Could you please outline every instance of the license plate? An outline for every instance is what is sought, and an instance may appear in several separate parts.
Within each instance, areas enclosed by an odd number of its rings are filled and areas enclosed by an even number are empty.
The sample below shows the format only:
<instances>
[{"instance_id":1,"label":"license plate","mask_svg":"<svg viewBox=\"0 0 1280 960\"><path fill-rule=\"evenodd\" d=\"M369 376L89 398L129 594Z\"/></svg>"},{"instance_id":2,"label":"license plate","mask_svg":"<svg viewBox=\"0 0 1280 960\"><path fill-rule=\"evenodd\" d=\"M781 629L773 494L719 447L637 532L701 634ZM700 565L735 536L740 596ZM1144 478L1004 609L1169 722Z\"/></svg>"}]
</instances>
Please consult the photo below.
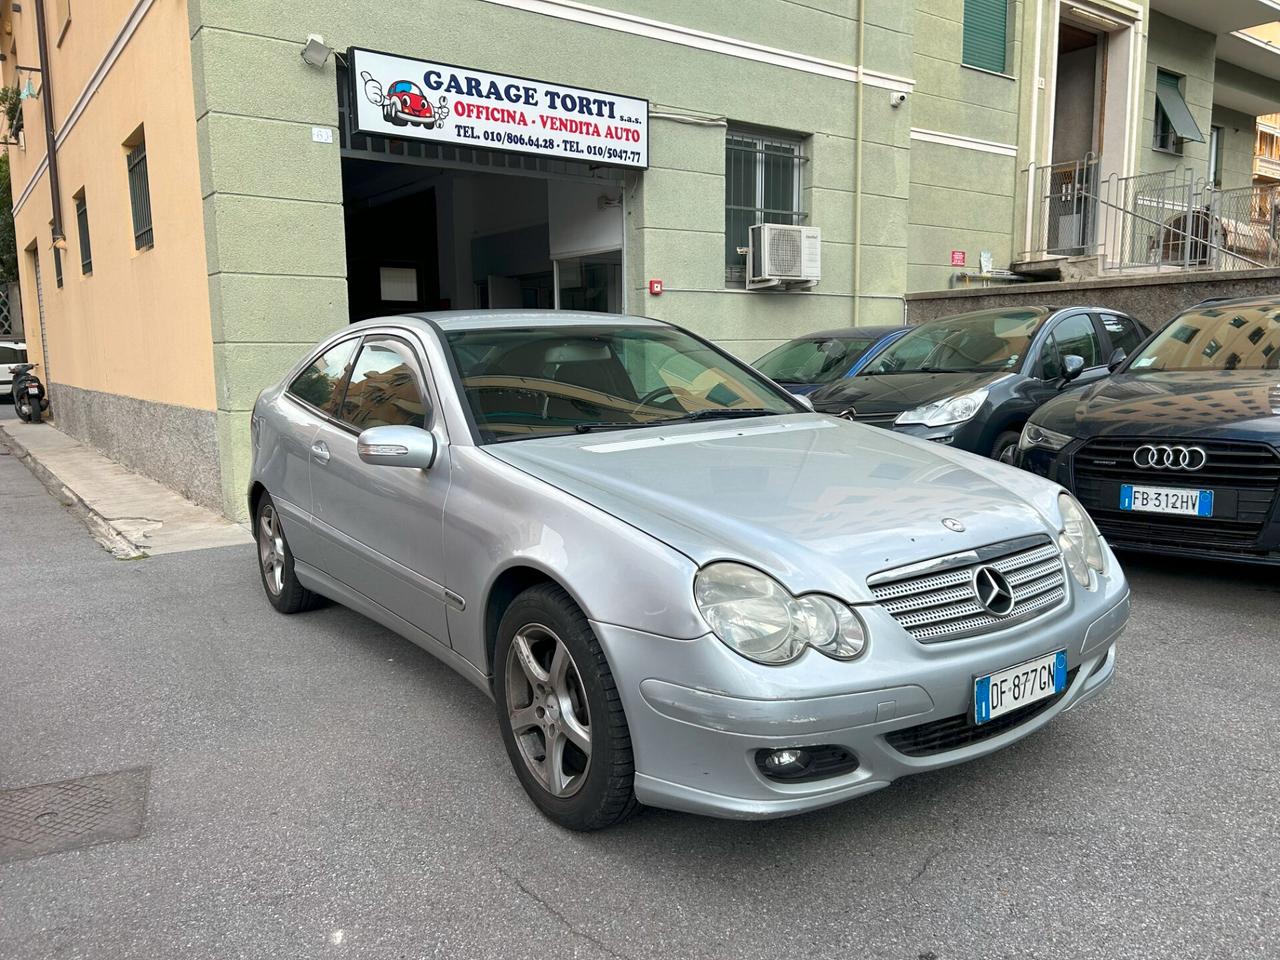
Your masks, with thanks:
<instances>
[{"instance_id":1,"label":"license plate","mask_svg":"<svg viewBox=\"0 0 1280 960\"><path fill-rule=\"evenodd\" d=\"M1053 696L1066 688L1067 663L1066 650L1060 651L975 679L974 684L974 722L980 725L1018 708Z\"/></svg>"},{"instance_id":2,"label":"license plate","mask_svg":"<svg viewBox=\"0 0 1280 960\"><path fill-rule=\"evenodd\" d=\"M1203 517L1213 517L1214 491L1205 489L1174 488L1123 484L1120 489L1120 510Z\"/></svg>"},{"instance_id":3,"label":"license plate","mask_svg":"<svg viewBox=\"0 0 1280 960\"><path fill-rule=\"evenodd\" d=\"M29 385L27 389L28 394L33 396L38 395L39 391L38 387L34 385Z\"/></svg>"}]
</instances>

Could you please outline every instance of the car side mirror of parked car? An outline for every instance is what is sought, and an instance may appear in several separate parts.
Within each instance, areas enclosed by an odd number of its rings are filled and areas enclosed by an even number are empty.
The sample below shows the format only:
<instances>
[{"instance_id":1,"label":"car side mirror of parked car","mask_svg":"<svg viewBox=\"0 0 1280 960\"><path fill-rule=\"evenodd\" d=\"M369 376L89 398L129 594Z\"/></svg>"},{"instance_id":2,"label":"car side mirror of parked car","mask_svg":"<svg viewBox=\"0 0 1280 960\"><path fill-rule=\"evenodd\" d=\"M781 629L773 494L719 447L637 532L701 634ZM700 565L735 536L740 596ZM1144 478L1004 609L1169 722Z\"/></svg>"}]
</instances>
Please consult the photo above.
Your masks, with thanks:
<instances>
[{"instance_id":1,"label":"car side mirror of parked car","mask_svg":"<svg viewBox=\"0 0 1280 960\"><path fill-rule=\"evenodd\" d=\"M435 436L427 430L411 426L380 426L365 430L358 437L357 450L361 461L372 465L406 467L428 469L433 465L437 452L437 444Z\"/></svg>"},{"instance_id":2,"label":"car side mirror of parked car","mask_svg":"<svg viewBox=\"0 0 1280 960\"><path fill-rule=\"evenodd\" d=\"M1065 355L1062 359L1062 375L1061 379L1064 386L1079 377L1085 368L1085 363L1084 358L1078 355Z\"/></svg>"},{"instance_id":3,"label":"car side mirror of parked car","mask_svg":"<svg viewBox=\"0 0 1280 960\"><path fill-rule=\"evenodd\" d=\"M1127 352L1122 348L1117 347L1112 353L1108 363L1108 370L1112 372L1116 371L1119 367L1127 358Z\"/></svg>"}]
</instances>

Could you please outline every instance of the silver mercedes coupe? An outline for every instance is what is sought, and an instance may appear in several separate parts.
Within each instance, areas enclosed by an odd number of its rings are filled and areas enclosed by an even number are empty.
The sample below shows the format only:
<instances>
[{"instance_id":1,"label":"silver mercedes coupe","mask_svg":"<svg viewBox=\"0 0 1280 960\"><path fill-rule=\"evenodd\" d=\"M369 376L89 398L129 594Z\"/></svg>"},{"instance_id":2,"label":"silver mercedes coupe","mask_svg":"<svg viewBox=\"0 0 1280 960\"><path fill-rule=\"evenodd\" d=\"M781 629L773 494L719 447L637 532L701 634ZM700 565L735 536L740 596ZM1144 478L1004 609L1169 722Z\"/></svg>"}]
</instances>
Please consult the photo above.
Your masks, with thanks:
<instances>
[{"instance_id":1,"label":"silver mercedes coupe","mask_svg":"<svg viewBox=\"0 0 1280 960\"><path fill-rule=\"evenodd\" d=\"M555 823L584 831L616 824L644 804L719 816L757 818L799 813L880 789L898 777L975 758L1008 745L1099 694L1113 677L1116 641L1129 615L1129 589L1118 563L1085 511L1059 484L940 445L812 412L778 386L708 342L665 322L624 316L562 312L461 312L381 318L352 325L324 340L255 403L251 424L253 463L248 496L265 596L281 614L308 610L321 595L353 608L427 649L491 696L514 771L533 802Z\"/></svg>"}]
</instances>

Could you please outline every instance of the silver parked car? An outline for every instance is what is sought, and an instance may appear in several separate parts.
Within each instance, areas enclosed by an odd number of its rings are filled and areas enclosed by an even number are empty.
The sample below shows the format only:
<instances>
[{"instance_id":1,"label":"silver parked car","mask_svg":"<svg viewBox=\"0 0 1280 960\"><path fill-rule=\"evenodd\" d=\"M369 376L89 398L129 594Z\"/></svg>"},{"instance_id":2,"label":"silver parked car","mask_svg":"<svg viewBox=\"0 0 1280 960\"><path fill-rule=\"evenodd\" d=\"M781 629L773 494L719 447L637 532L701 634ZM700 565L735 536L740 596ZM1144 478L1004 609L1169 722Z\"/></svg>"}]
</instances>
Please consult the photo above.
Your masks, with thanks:
<instances>
[{"instance_id":1,"label":"silver parked car","mask_svg":"<svg viewBox=\"0 0 1280 960\"><path fill-rule=\"evenodd\" d=\"M809 411L773 383L710 344L666 322L601 314L498 312L399 316L359 323L329 337L259 399L252 416L253 465L249 497L265 594L278 611L294 614L324 595L359 611L425 647L493 698L506 749L524 789L548 817L575 830L608 826L646 804L721 816L764 817L798 813L877 790L900 776L968 760L1008 745L1098 694L1113 677L1116 642L1129 613L1129 589L1117 561L1085 513L1059 485L963 452Z\"/></svg>"}]
</instances>

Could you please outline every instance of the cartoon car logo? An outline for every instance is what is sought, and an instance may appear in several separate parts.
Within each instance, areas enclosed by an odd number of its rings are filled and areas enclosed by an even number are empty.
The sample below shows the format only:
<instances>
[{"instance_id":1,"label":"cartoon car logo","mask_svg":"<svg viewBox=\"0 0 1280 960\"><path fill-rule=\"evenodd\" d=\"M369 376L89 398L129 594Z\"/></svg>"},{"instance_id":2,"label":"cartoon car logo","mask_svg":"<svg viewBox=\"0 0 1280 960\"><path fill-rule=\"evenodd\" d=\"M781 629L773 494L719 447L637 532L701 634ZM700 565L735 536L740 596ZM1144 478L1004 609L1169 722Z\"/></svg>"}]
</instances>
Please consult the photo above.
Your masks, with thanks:
<instances>
[{"instance_id":1,"label":"cartoon car logo","mask_svg":"<svg viewBox=\"0 0 1280 960\"><path fill-rule=\"evenodd\" d=\"M433 105L414 82L406 80L395 81L384 91L382 85L366 71L361 73L366 98L373 104L382 108L384 119L396 126L415 125L431 129L442 124L450 113L445 96L440 97L438 104Z\"/></svg>"}]
</instances>

